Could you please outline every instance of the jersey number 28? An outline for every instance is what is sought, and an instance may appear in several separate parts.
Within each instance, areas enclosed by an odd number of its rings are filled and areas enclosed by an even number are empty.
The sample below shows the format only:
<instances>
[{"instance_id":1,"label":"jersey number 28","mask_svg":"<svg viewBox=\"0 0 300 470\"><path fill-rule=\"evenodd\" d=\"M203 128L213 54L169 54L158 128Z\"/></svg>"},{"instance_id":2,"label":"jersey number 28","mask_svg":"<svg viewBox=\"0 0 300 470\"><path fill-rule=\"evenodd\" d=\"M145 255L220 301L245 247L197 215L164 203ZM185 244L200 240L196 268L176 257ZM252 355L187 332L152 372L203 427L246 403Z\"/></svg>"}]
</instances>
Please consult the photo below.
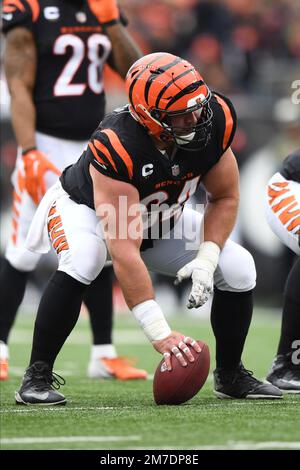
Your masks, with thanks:
<instances>
[{"instance_id":1,"label":"jersey number 28","mask_svg":"<svg viewBox=\"0 0 300 470\"><path fill-rule=\"evenodd\" d=\"M109 40L105 35L99 34L93 34L89 36L86 43L78 36L71 34L63 34L54 42L53 53L56 55L63 55L69 52L69 48L72 48L72 53L55 83L54 88L54 96L78 96L83 94L88 86L95 94L100 94L103 89L102 69L107 58L111 50L111 44ZM87 72L86 82L82 83L71 83L74 77L83 62L86 52L89 62Z\"/></svg>"}]
</instances>

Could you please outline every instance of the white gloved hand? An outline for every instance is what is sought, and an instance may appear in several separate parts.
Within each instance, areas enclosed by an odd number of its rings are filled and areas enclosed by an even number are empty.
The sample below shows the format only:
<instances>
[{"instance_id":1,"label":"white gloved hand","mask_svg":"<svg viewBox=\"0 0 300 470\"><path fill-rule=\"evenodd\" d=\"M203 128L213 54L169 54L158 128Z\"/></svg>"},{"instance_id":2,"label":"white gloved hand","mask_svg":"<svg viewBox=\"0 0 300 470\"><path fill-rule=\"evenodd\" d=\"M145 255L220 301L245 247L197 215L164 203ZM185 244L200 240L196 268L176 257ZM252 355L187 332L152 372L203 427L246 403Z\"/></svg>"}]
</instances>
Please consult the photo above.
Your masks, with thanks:
<instances>
[{"instance_id":1,"label":"white gloved hand","mask_svg":"<svg viewBox=\"0 0 300 470\"><path fill-rule=\"evenodd\" d=\"M192 286L187 305L189 309L194 308L198 308L206 303L213 291L213 287L214 283L213 279L215 270L217 266L220 252L220 248L213 242L205 242L200 245L200 248L196 258L184 266L177 272L175 284L179 284L184 279L192 278Z\"/></svg>"}]
</instances>

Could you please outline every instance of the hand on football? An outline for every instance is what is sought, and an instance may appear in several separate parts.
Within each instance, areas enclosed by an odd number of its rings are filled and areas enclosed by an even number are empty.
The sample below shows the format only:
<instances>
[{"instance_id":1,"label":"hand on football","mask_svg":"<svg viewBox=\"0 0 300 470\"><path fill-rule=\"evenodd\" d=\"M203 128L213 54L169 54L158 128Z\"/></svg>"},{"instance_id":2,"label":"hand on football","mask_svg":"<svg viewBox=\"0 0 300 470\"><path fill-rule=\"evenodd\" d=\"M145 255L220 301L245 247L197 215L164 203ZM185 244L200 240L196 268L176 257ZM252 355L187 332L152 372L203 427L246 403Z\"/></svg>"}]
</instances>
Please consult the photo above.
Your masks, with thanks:
<instances>
[{"instance_id":1,"label":"hand on football","mask_svg":"<svg viewBox=\"0 0 300 470\"><path fill-rule=\"evenodd\" d=\"M116 20L118 20L120 15L118 6L116 0L88 0L88 4L90 9L100 23L107 23Z\"/></svg>"},{"instance_id":2,"label":"hand on football","mask_svg":"<svg viewBox=\"0 0 300 470\"><path fill-rule=\"evenodd\" d=\"M168 371L172 370L171 357L172 353L183 367L187 366L186 358L190 362L194 362L194 358L188 346L188 345L192 347L197 353L201 352L201 349L199 345L193 338L187 337L176 331L172 331L170 335L165 338L165 339L152 342L153 346L159 353L163 354Z\"/></svg>"},{"instance_id":3,"label":"hand on football","mask_svg":"<svg viewBox=\"0 0 300 470\"><path fill-rule=\"evenodd\" d=\"M177 273L175 283L176 285L180 283L183 279L187 279L192 278L192 288L188 300L187 306L189 309L193 308L197 308L205 304L209 298L213 291L213 281L214 271L208 268L206 261L202 263L201 258L196 258L190 262L180 269Z\"/></svg>"},{"instance_id":4,"label":"hand on football","mask_svg":"<svg viewBox=\"0 0 300 470\"><path fill-rule=\"evenodd\" d=\"M44 153L43 153L38 150L34 149L35 150L30 150L23 155L23 161L25 177L25 188L26 190L33 200L35 204L38 204L46 191L46 186L44 178L46 172L51 171L59 176L61 173L47 158Z\"/></svg>"}]
</instances>

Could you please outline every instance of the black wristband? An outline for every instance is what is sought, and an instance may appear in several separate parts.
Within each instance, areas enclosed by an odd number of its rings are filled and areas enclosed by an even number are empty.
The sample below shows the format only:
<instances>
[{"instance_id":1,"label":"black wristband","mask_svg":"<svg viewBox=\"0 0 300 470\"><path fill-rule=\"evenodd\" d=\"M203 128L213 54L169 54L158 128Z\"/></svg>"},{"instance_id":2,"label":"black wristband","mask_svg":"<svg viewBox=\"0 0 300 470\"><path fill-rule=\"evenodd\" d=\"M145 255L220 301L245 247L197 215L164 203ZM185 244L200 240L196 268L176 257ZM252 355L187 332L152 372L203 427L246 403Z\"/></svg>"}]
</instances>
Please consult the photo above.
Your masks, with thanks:
<instances>
[{"instance_id":1,"label":"black wristband","mask_svg":"<svg viewBox=\"0 0 300 470\"><path fill-rule=\"evenodd\" d=\"M120 21L120 19L115 19L108 22L102 23L101 24L101 25L104 30L109 27L114 25L122 23Z\"/></svg>"},{"instance_id":2,"label":"black wristband","mask_svg":"<svg viewBox=\"0 0 300 470\"><path fill-rule=\"evenodd\" d=\"M35 146L27 148L22 151L22 155L24 155L31 151L36 150L38 149L36 148L38 147Z\"/></svg>"}]
</instances>

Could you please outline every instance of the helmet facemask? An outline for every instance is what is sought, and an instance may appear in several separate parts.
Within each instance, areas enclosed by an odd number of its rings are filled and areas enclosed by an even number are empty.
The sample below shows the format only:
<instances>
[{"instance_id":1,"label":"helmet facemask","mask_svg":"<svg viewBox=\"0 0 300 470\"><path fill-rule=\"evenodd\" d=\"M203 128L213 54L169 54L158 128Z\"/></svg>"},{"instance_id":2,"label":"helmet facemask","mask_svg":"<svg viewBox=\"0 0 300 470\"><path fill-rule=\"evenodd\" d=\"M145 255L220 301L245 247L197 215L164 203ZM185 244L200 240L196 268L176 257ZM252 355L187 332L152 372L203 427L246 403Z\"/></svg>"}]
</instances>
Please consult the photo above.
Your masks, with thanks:
<instances>
[{"instance_id":1,"label":"helmet facemask","mask_svg":"<svg viewBox=\"0 0 300 470\"><path fill-rule=\"evenodd\" d=\"M211 94L202 77L192 64L181 58L168 53L159 52L147 55L135 62L128 71L126 78L126 88L129 100L131 114L138 122L146 128L148 133L166 146L171 144L187 151L197 151L207 145L211 135L213 113L209 104Z\"/></svg>"},{"instance_id":2,"label":"helmet facemask","mask_svg":"<svg viewBox=\"0 0 300 470\"><path fill-rule=\"evenodd\" d=\"M203 100L192 106L184 110L170 111L155 108L151 112L151 116L160 123L163 129L161 133L158 137L162 142L171 142L178 148L188 151L197 151L205 147L209 141L211 136L212 120L213 113L209 104L211 96L210 91L208 96ZM190 120L192 124L182 125L183 121L188 121ZM194 145L188 146L191 142Z\"/></svg>"},{"instance_id":3,"label":"helmet facemask","mask_svg":"<svg viewBox=\"0 0 300 470\"><path fill-rule=\"evenodd\" d=\"M163 141L172 141L176 147L189 151L197 151L205 147L209 141L211 136L212 121L213 113L209 104L211 96L210 93L204 100L197 104L184 110L176 111L154 110L153 111L156 117L160 112L163 117L161 123L164 129L160 138ZM186 120L189 121L188 117L193 115L193 118L190 119L191 123L186 125L182 125ZM192 142L194 144L189 147L186 146Z\"/></svg>"}]
</instances>

